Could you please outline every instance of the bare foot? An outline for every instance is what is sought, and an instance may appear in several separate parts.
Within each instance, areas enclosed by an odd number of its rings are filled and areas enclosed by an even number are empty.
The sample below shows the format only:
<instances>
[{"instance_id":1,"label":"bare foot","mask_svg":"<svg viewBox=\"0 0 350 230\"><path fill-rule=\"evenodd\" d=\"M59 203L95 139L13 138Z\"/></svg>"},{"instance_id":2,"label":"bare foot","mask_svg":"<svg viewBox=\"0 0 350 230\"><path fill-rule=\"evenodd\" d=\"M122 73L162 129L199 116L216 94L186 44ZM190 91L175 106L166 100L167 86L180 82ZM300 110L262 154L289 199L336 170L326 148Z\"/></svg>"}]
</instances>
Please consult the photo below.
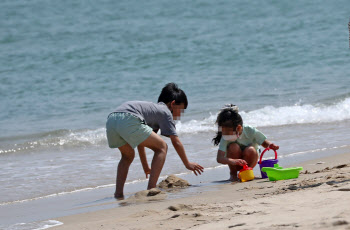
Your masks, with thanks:
<instances>
[{"instance_id":1,"label":"bare foot","mask_svg":"<svg viewBox=\"0 0 350 230\"><path fill-rule=\"evenodd\" d=\"M230 174L230 179L228 179L232 182L236 182L239 181L239 177L238 179L237 174L236 175L234 174Z\"/></svg>"},{"instance_id":2,"label":"bare foot","mask_svg":"<svg viewBox=\"0 0 350 230\"><path fill-rule=\"evenodd\" d=\"M114 195L115 199L120 200L124 200L124 195L122 194L119 195L115 193Z\"/></svg>"}]
</instances>

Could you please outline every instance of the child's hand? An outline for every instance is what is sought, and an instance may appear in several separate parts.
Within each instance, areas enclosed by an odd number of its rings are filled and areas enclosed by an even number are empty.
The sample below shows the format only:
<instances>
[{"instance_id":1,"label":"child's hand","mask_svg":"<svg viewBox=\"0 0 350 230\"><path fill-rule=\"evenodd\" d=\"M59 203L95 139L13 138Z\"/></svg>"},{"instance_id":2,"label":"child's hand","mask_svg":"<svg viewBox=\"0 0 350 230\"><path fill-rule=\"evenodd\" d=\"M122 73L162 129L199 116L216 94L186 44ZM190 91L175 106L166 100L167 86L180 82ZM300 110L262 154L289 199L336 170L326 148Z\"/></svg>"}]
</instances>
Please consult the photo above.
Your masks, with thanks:
<instances>
[{"instance_id":1,"label":"child's hand","mask_svg":"<svg viewBox=\"0 0 350 230\"><path fill-rule=\"evenodd\" d=\"M271 143L269 146L270 149L277 150L279 149L279 146L274 144L275 143Z\"/></svg>"},{"instance_id":2,"label":"child's hand","mask_svg":"<svg viewBox=\"0 0 350 230\"><path fill-rule=\"evenodd\" d=\"M196 163L189 162L187 166L186 164L186 168L189 170L193 171L196 176L198 176L197 173L201 175L201 172L202 174L204 168L200 165Z\"/></svg>"},{"instance_id":3,"label":"child's hand","mask_svg":"<svg viewBox=\"0 0 350 230\"><path fill-rule=\"evenodd\" d=\"M239 159L234 159L232 160L234 165L238 165L241 166L247 165L247 162L245 160Z\"/></svg>"},{"instance_id":4,"label":"child's hand","mask_svg":"<svg viewBox=\"0 0 350 230\"><path fill-rule=\"evenodd\" d=\"M148 177L148 176L151 172L151 168L148 167L147 169L144 169L144 172L146 176L147 179Z\"/></svg>"}]
</instances>

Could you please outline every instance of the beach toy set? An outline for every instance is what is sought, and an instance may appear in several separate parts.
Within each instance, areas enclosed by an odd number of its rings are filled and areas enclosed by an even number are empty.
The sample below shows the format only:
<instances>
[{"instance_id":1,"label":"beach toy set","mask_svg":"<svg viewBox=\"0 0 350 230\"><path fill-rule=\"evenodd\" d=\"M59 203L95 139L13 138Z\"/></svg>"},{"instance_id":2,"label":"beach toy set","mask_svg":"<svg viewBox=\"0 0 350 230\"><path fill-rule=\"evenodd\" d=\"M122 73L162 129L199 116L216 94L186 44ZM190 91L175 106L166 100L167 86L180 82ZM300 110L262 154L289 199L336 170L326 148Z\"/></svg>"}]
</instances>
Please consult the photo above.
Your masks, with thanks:
<instances>
[{"instance_id":1,"label":"beach toy set","mask_svg":"<svg viewBox=\"0 0 350 230\"><path fill-rule=\"evenodd\" d=\"M275 159L266 160L262 161L262 158L265 152L270 150L270 148L266 148L262 153L260 157L259 164L262 178L269 178L269 181L285 180L290 179L298 178L299 174L299 172L304 169L301 167L283 168L278 165L277 154L276 150L274 150L275 155Z\"/></svg>"},{"instance_id":2,"label":"beach toy set","mask_svg":"<svg viewBox=\"0 0 350 230\"><path fill-rule=\"evenodd\" d=\"M262 160L262 158L265 152L270 150L270 148L266 148L262 153L260 157L260 159L258 163L260 167L260 170L262 178L268 178L270 182L271 181L284 180L298 178L299 174L299 172L304 169L301 167L283 168L278 165L277 152L276 150L273 150L275 155L275 159ZM242 170L240 170L238 176L242 183L243 182L249 181L254 179L254 176L253 169L247 165L244 165Z\"/></svg>"}]
</instances>

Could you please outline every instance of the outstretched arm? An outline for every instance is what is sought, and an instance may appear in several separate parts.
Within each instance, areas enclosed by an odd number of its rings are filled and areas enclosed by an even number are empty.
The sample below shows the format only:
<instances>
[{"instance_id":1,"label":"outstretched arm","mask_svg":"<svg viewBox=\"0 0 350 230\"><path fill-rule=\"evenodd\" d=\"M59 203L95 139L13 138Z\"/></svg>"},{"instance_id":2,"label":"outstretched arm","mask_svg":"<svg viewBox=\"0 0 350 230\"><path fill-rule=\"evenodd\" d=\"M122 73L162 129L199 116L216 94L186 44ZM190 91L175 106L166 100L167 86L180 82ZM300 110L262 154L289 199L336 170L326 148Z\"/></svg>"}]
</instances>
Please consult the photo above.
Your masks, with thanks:
<instances>
[{"instance_id":1,"label":"outstretched arm","mask_svg":"<svg viewBox=\"0 0 350 230\"><path fill-rule=\"evenodd\" d=\"M138 145L140 146L137 147L138 149L139 154L143 169L146 175L146 178L148 178L149 173L150 175L151 169L149 167L147 160L145 149L145 148L146 147Z\"/></svg>"},{"instance_id":2,"label":"outstretched arm","mask_svg":"<svg viewBox=\"0 0 350 230\"><path fill-rule=\"evenodd\" d=\"M200 165L191 161L190 163L185 152L183 145L178 137L179 136L171 135L170 138L173 146L181 159L183 163L187 169L193 171L196 176L198 172L200 174L202 173L204 168Z\"/></svg>"}]
</instances>

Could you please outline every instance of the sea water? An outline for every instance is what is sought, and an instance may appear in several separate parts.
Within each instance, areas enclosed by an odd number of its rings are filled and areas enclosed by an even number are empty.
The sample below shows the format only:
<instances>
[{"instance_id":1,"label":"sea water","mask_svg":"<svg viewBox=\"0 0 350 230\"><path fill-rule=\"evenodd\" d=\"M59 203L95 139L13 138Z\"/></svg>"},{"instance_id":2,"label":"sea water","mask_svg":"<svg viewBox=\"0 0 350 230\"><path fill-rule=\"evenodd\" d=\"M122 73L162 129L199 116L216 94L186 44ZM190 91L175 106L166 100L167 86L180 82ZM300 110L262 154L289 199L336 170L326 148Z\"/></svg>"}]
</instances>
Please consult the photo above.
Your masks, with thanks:
<instances>
[{"instance_id":1,"label":"sea water","mask_svg":"<svg viewBox=\"0 0 350 230\"><path fill-rule=\"evenodd\" d=\"M215 122L217 113L224 104L231 103L238 105L245 124L253 125L266 134L268 139L281 146L278 152L281 165L289 165L331 154L349 152L350 148L349 128L350 124L350 59L348 22L350 1L264 1L254 2L232 1L136 1L36 1L0 1L0 188L0 205L4 206L39 198L106 187L114 187L116 170L120 155L118 150L108 148L105 131L106 118L118 105L129 100L142 100L156 102L162 88L166 83L175 82L186 92L189 102L188 108L177 123L177 130L190 161L200 163L205 169L205 173L196 180L208 183L211 170L221 166L216 161L217 147L211 143L217 129ZM168 139L163 137L170 147L161 175L188 173ZM126 193L130 184L144 183L145 177L137 155L128 174ZM150 162L153 154L147 150L147 157ZM228 175L224 173L220 177L227 180Z\"/></svg>"}]
</instances>

